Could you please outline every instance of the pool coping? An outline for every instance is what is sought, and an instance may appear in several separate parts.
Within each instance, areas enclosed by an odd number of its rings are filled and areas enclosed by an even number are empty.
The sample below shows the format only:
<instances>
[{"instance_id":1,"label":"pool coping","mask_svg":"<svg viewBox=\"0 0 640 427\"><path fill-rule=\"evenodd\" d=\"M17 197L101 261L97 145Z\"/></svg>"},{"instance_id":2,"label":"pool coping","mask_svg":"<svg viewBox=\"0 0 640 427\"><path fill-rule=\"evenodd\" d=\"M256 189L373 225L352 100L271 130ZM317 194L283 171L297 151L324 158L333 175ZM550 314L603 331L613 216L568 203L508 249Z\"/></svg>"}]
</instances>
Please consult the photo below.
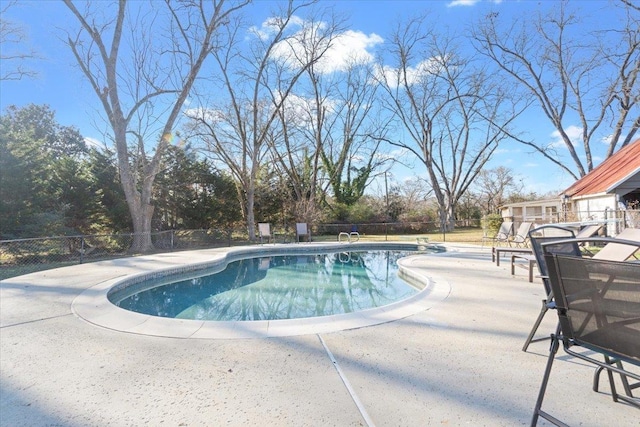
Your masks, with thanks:
<instances>
[{"instance_id":1,"label":"pool coping","mask_svg":"<svg viewBox=\"0 0 640 427\"><path fill-rule=\"evenodd\" d=\"M203 251L192 251L173 253L177 260L177 264L151 271L143 269L115 278L104 281L85 290L73 300L71 307L74 314L85 321L100 327L125 333L161 337L189 339L237 339L282 337L333 332L376 325L401 319L429 309L435 304L447 298L451 290L449 284L432 276L428 277L411 269L412 259L424 256L434 256L439 254L416 254L398 260L399 272L406 280L423 288L416 294L406 299L384 306L351 313L317 317L279 320L237 321L209 321L165 318L137 313L117 307L109 301L108 294L112 289L144 280L177 273L191 272L223 265L240 258L257 255L302 254L331 250L406 249L425 246L411 243L382 242L326 243L311 243L297 244L271 244L256 246L236 247L210 252L210 258L205 261L195 261L190 255Z\"/></svg>"}]
</instances>

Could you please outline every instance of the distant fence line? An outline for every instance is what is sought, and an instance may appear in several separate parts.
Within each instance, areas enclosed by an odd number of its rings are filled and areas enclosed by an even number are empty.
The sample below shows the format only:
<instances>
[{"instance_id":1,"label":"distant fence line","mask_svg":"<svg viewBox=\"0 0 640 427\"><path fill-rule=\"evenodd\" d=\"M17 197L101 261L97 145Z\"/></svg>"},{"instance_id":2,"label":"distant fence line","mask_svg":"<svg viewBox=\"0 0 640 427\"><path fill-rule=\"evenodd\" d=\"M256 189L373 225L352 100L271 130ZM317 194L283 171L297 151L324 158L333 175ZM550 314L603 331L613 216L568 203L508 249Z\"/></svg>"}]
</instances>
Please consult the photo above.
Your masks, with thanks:
<instances>
[{"instance_id":1,"label":"distant fence line","mask_svg":"<svg viewBox=\"0 0 640 427\"><path fill-rule=\"evenodd\" d=\"M137 255L130 252L134 237L133 233L103 235L81 235L5 240L0 240L0 280L6 278L52 268L101 260ZM237 246L251 244L246 228L242 227L191 230L171 230L152 232L151 239L156 253L183 250ZM439 231L439 226L433 222L401 222L403 223L331 224L311 224L312 236L336 236L342 231L350 231L353 225L365 240L368 235L387 235L432 233ZM272 230L278 242L293 242L295 238L295 224L282 224L272 223ZM457 226L479 227L479 220L457 221Z\"/></svg>"},{"instance_id":2,"label":"distant fence line","mask_svg":"<svg viewBox=\"0 0 640 427\"><path fill-rule=\"evenodd\" d=\"M134 237L133 233L103 235L81 235L5 240L0 241L0 278L11 277L2 271L13 267L20 274L43 269L92 261L136 255L130 252ZM170 230L151 233L151 238L156 252L162 252L194 248L229 246L233 244L232 230L225 231L211 229L209 230Z\"/></svg>"}]
</instances>

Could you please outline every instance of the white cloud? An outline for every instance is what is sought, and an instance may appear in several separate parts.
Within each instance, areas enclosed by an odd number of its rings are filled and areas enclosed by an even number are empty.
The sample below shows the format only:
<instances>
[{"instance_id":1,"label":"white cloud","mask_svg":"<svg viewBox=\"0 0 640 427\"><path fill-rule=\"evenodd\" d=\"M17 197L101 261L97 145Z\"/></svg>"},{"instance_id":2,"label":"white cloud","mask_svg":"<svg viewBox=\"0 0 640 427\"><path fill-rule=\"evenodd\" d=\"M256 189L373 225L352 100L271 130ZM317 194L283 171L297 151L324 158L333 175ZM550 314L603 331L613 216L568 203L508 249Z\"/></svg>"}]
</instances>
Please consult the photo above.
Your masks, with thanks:
<instances>
[{"instance_id":1,"label":"white cloud","mask_svg":"<svg viewBox=\"0 0 640 427\"><path fill-rule=\"evenodd\" d=\"M447 7L468 6L473 6L481 0L454 0L447 4Z\"/></svg>"},{"instance_id":2,"label":"white cloud","mask_svg":"<svg viewBox=\"0 0 640 427\"><path fill-rule=\"evenodd\" d=\"M212 109L208 109L203 107L198 107L184 110L184 115L191 119L198 119L203 120L208 123L212 123L224 121L224 114L219 110Z\"/></svg>"},{"instance_id":3,"label":"white cloud","mask_svg":"<svg viewBox=\"0 0 640 427\"><path fill-rule=\"evenodd\" d=\"M254 26L250 28L249 32L257 36L262 40L267 40L278 32L283 23L282 18L278 17L270 17L263 22L260 27ZM299 27L303 26L304 21L300 18L296 16L292 16L288 23L289 28L294 27Z\"/></svg>"},{"instance_id":4,"label":"white cloud","mask_svg":"<svg viewBox=\"0 0 640 427\"><path fill-rule=\"evenodd\" d=\"M572 125L564 129L565 133L568 137L571 142L576 146L581 145L582 133L582 128L577 126ZM558 130L551 133L552 140L551 140L549 145L552 147L566 147L566 146Z\"/></svg>"},{"instance_id":5,"label":"white cloud","mask_svg":"<svg viewBox=\"0 0 640 427\"><path fill-rule=\"evenodd\" d=\"M383 42L383 38L374 33L367 35L359 31L348 30L336 37L322 59L318 64L318 70L323 73L330 73L336 71L347 71L352 64L367 64L372 62L375 58L371 50L377 45Z\"/></svg>"},{"instance_id":6,"label":"white cloud","mask_svg":"<svg viewBox=\"0 0 640 427\"><path fill-rule=\"evenodd\" d=\"M85 144L90 148L94 148L101 149L106 147L107 146L105 143L94 138L89 137L85 137L84 140Z\"/></svg>"},{"instance_id":7,"label":"white cloud","mask_svg":"<svg viewBox=\"0 0 640 427\"><path fill-rule=\"evenodd\" d=\"M298 126L311 128L311 124L317 108L315 99L302 97L294 94L289 94L284 103L285 115L287 122ZM325 100L323 106L330 114L333 110L335 104L329 100Z\"/></svg>"},{"instance_id":8,"label":"white cloud","mask_svg":"<svg viewBox=\"0 0 640 427\"><path fill-rule=\"evenodd\" d=\"M482 0L454 0L447 4L447 7L468 6L473 6L480 2ZM498 4L502 3L502 0L489 0L491 3Z\"/></svg>"},{"instance_id":9,"label":"white cloud","mask_svg":"<svg viewBox=\"0 0 640 427\"><path fill-rule=\"evenodd\" d=\"M613 134L609 134L601 138L601 143L603 143L605 145L610 145L611 142L613 138Z\"/></svg>"},{"instance_id":10,"label":"white cloud","mask_svg":"<svg viewBox=\"0 0 640 427\"><path fill-rule=\"evenodd\" d=\"M327 49L323 56L315 65L315 71L326 74L338 71L346 71L352 64L364 64L371 63L375 58L372 50L383 41L382 37L374 33L368 35L359 31L348 30L334 36L332 40L320 40L325 34L328 25L324 22L314 23L304 21L294 16L288 27L295 32L290 38L279 43L274 47L273 56L292 68L300 67L300 62L309 58L309 53L305 52L305 46L315 46L319 50ZM261 28L253 27L251 31L263 40L267 39L277 30L279 23L277 18L271 18L262 23Z\"/></svg>"},{"instance_id":11,"label":"white cloud","mask_svg":"<svg viewBox=\"0 0 640 427\"><path fill-rule=\"evenodd\" d=\"M419 82L426 77L438 74L443 67L442 64L448 59L444 59L441 57L434 57L422 61L413 67L408 66L406 70L406 83L410 86ZM403 73L398 69L387 66L383 66L382 70L378 70L378 78L385 82L391 87L397 87L402 80L403 85L405 77Z\"/></svg>"}]
</instances>

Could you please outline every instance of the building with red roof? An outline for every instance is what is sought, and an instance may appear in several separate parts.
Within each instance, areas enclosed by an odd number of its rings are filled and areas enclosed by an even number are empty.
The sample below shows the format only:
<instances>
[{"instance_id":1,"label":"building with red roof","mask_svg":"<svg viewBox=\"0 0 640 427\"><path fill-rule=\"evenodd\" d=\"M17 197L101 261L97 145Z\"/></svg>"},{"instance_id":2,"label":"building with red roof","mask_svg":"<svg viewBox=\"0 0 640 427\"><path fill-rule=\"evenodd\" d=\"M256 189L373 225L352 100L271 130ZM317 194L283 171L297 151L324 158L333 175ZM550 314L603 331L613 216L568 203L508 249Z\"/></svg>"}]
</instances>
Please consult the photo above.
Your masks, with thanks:
<instances>
[{"instance_id":1,"label":"building with red roof","mask_svg":"<svg viewBox=\"0 0 640 427\"><path fill-rule=\"evenodd\" d=\"M580 220L593 219L607 219L607 211L622 209L640 209L640 138L619 150L591 171L562 192L561 197L572 205L572 211L576 213Z\"/></svg>"},{"instance_id":2,"label":"building with red roof","mask_svg":"<svg viewBox=\"0 0 640 427\"><path fill-rule=\"evenodd\" d=\"M562 192L557 198L508 204L501 207L502 217L516 222L529 221L538 224L552 222L581 222L595 221L609 224L614 223L620 226L640 228L640 138L619 150L583 177ZM610 232L615 233L615 229L608 227Z\"/></svg>"},{"instance_id":3,"label":"building with red roof","mask_svg":"<svg viewBox=\"0 0 640 427\"><path fill-rule=\"evenodd\" d=\"M640 183L640 139L621 149L599 165L564 191L563 194L574 200L586 197L592 197L596 195L614 194L624 198L627 195L635 192L636 199Z\"/></svg>"}]
</instances>

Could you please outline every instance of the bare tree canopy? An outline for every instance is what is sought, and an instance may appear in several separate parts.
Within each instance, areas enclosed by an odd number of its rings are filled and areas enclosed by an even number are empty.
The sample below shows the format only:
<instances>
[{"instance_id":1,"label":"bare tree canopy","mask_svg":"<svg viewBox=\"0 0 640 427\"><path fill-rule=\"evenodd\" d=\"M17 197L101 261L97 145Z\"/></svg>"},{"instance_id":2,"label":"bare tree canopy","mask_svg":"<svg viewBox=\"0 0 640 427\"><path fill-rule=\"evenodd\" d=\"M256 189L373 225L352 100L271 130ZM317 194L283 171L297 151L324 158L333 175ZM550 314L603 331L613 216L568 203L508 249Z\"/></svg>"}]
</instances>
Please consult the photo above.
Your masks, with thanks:
<instances>
[{"instance_id":1,"label":"bare tree canopy","mask_svg":"<svg viewBox=\"0 0 640 427\"><path fill-rule=\"evenodd\" d=\"M507 202L508 198L511 194L518 194L522 193L522 182L515 179L512 169L500 166L492 169L484 169L479 173L472 189L473 193L477 198L477 204L483 207L483 212L488 213L498 213L498 209Z\"/></svg>"},{"instance_id":2,"label":"bare tree canopy","mask_svg":"<svg viewBox=\"0 0 640 427\"><path fill-rule=\"evenodd\" d=\"M384 135L387 127L378 114L379 104L375 101L377 86L372 84L373 76L372 58L363 58L347 55L343 67L328 73L322 65L309 67L300 88L283 109L280 121L282 136L280 143L272 144L272 151L278 166L292 182L300 207L298 214L302 218L313 213L318 193L323 203L335 212L338 207L332 205L352 206L362 197L376 170L389 159L380 152L381 138L372 135ZM335 34L326 40L338 44L342 36L339 27L331 25ZM333 197L331 204L328 200L330 189ZM312 51L319 47L309 46Z\"/></svg>"},{"instance_id":3,"label":"bare tree canopy","mask_svg":"<svg viewBox=\"0 0 640 427\"><path fill-rule=\"evenodd\" d=\"M182 108L203 65L212 50L218 48L213 44L215 35L220 26L226 24L232 14L249 2L245 1L228 2L224 0L207 2L129 2L121 0L116 5L86 4L81 9L72 0L63 0L80 28L74 32L68 31L67 43L83 73L102 104L117 152L119 170L127 202L132 216L134 231L133 251L148 251L152 246L150 233L153 208L151 201L154 180L161 167L162 155L172 139L174 127L181 114Z\"/></svg>"},{"instance_id":4,"label":"bare tree canopy","mask_svg":"<svg viewBox=\"0 0 640 427\"><path fill-rule=\"evenodd\" d=\"M278 124L287 103L302 77L310 67L317 63L328 48L335 29L334 25L320 26L317 18L305 19L297 15L312 6L315 2L302 3L289 1L286 7L279 11L260 28L245 26L242 21L230 22L223 37L226 48L213 52L216 66L210 81L219 90L214 97L202 94L198 97L199 107L190 109L189 114L191 121L189 134L199 139L204 145L205 151L229 168L238 182L238 190L245 214L250 239L255 239L255 215L254 210L255 192L260 170L263 166L270 147L285 136ZM308 49L307 43L315 43L318 48Z\"/></svg>"},{"instance_id":5,"label":"bare tree canopy","mask_svg":"<svg viewBox=\"0 0 640 427\"><path fill-rule=\"evenodd\" d=\"M25 78L32 78L37 76L37 72L28 66L28 62L38 58L38 54L32 49L27 47L27 37L22 27L18 24L7 19L7 12L12 8L17 6L18 1L4 1L0 10L0 61L2 65L0 68L0 80L19 80Z\"/></svg>"},{"instance_id":6,"label":"bare tree canopy","mask_svg":"<svg viewBox=\"0 0 640 427\"><path fill-rule=\"evenodd\" d=\"M546 15L540 14L534 17L529 15L504 23L498 13L491 13L472 31L478 52L491 60L504 76L514 82L519 90L532 98L537 109L546 117L556 130L563 145L568 151L571 161L566 162L559 158L557 145L514 136L519 141L535 150L577 179L594 168L593 144L600 144L603 140L608 144L607 157L630 142L640 126L640 79L640 10L630 2L618 2L614 8L608 7L605 13L617 13L620 18L618 28L595 28L587 33L578 30L581 16L574 6L580 6L563 0Z\"/></svg>"},{"instance_id":7,"label":"bare tree canopy","mask_svg":"<svg viewBox=\"0 0 640 427\"><path fill-rule=\"evenodd\" d=\"M456 205L502 140L509 136L509 124L519 116L525 104L520 105L511 98L509 89L493 78L474 57L465 54L458 44L460 40L436 31L437 25L432 25L422 18L399 24L389 40L387 55L393 59L393 66L381 66L378 78L386 94L382 101L395 117L400 128L404 129L407 136L403 139L389 140L390 144L406 149L415 155L425 166L433 192L439 206L441 227L446 230L453 228Z\"/></svg>"}]
</instances>

